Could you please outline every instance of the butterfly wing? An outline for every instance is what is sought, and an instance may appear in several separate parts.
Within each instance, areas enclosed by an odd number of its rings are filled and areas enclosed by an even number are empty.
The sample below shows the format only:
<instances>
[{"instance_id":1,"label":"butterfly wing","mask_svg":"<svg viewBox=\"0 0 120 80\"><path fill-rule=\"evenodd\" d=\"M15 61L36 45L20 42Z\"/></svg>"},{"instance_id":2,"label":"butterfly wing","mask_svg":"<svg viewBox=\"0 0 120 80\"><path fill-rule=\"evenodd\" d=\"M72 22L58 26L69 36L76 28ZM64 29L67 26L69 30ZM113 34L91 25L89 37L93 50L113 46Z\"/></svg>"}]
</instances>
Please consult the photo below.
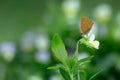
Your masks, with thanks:
<instances>
[{"instance_id":1,"label":"butterfly wing","mask_svg":"<svg viewBox=\"0 0 120 80\"><path fill-rule=\"evenodd\" d=\"M88 33L92 27L93 23L91 19L90 21L90 19L83 16L81 19L81 20L80 24L81 22L80 27L81 33L84 35Z\"/></svg>"}]
</instances>

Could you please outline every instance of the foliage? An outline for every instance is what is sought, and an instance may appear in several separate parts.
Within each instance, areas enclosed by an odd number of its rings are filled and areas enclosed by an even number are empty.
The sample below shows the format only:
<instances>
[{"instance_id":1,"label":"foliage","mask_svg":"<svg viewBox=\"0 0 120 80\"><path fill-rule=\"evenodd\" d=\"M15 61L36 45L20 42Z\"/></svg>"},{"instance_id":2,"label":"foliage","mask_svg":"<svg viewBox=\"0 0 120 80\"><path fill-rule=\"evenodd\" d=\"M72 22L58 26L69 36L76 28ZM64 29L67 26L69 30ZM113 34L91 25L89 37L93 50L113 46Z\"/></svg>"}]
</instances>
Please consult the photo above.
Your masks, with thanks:
<instances>
[{"instance_id":1,"label":"foliage","mask_svg":"<svg viewBox=\"0 0 120 80\"><path fill-rule=\"evenodd\" d=\"M62 40L58 34L55 34L52 39L52 45L51 47L54 55L61 63L55 66L50 67L47 69L54 69L59 70L61 74L65 80L86 80L86 74L84 70L80 68L82 67L81 66L86 64L90 62L93 57L93 55L91 56L89 56L85 58L78 60L78 47L79 43L85 44L86 45L90 47L97 48L93 46L91 42L90 44L88 39L87 41L85 37L84 39L84 37L77 42L76 50L74 54L73 55L69 57L66 48L65 50L65 46ZM91 77L90 80L92 79Z\"/></svg>"}]
</instances>

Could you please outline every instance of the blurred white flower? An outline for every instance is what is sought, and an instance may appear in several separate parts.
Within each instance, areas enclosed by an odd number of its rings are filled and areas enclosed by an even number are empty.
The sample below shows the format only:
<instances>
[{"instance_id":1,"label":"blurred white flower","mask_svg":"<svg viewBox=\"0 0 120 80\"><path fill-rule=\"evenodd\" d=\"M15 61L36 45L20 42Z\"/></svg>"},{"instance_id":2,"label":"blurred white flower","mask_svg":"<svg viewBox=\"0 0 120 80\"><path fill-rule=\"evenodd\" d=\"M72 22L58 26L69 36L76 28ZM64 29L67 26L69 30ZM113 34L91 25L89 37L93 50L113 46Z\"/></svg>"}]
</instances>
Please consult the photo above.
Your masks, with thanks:
<instances>
[{"instance_id":1,"label":"blurred white flower","mask_svg":"<svg viewBox=\"0 0 120 80\"><path fill-rule=\"evenodd\" d=\"M89 41L94 41L95 39L95 35L93 34L89 37Z\"/></svg>"},{"instance_id":2,"label":"blurred white flower","mask_svg":"<svg viewBox=\"0 0 120 80\"><path fill-rule=\"evenodd\" d=\"M29 77L28 80L43 80L43 78L38 76L33 75Z\"/></svg>"},{"instance_id":3,"label":"blurred white flower","mask_svg":"<svg viewBox=\"0 0 120 80\"><path fill-rule=\"evenodd\" d=\"M78 60L80 60L89 56L87 53L83 52L82 52L78 54Z\"/></svg>"},{"instance_id":4,"label":"blurred white flower","mask_svg":"<svg viewBox=\"0 0 120 80\"><path fill-rule=\"evenodd\" d=\"M93 34L89 37L89 41L88 41L91 45L93 47L97 49L99 49L99 41L95 40L95 35Z\"/></svg>"},{"instance_id":5,"label":"blurred white flower","mask_svg":"<svg viewBox=\"0 0 120 80\"><path fill-rule=\"evenodd\" d=\"M76 17L78 12L80 9L80 0L64 0L62 6L63 10L65 14L69 25L72 25L76 23L77 21Z\"/></svg>"},{"instance_id":6,"label":"blurred white flower","mask_svg":"<svg viewBox=\"0 0 120 80\"><path fill-rule=\"evenodd\" d=\"M99 6L95 8L94 14L93 14L97 20L101 23L105 23L110 20L112 12L110 5L106 4L103 4L99 5Z\"/></svg>"},{"instance_id":7,"label":"blurred white flower","mask_svg":"<svg viewBox=\"0 0 120 80\"><path fill-rule=\"evenodd\" d=\"M4 59L9 62L12 61L15 55L16 49L15 43L13 42L5 42L1 43L0 47L0 51L3 58Z\"/></svg>"},{"instance_id":8,"label":"blurred white flower","mask_svg":"<svg viewBox=\"0 0 120 80\"><path fill-rule=\"evenodd\" d=\"M65 80L59 75L54 75L50 77L50 80Z\"/></svg>"},{"instance_id":9,"label":"blurred white flower","mask_svg":"<svg viewBox=\"0 0 120 80\"><path fill-rule=\"evenodd\" d=\"M80 7L80 3L79 0L65 0L62 5L62 7L66 16L68 17L72 17L71 18L76 16L77 13Z\"/></svg>"},{"instance_id":10,"label":"blurred white flower","mask_svg":"<svg viewBox=\"0 0 120 80\"><path fill-rule=\"evenodd\" d=\"M43 63L44 64L48 64L50 61L50 53L47 51L38 51L35 55L35 59L39 62Z\"/></svg>"},{"instance_id":11,"label":"blurred white flower","mask_svg":"<svg viewBox=\"0 0 120 80\"><path fill-rule=\"evenodd\" d=\"M94 34L84 37L80 40L82 44L84 44L89 47L96 48L94 49L99 49L99 41L95 40L95 35Z\"/></svg>"},{"instance_id":12,"label":"blurred white flower","mask_svg":"<svg viewBox=\"0 0 120 80\"><path fill-rule=\"evenodd\" d=\"M89 41L89 42L91 45L91 47L98 49L99 49L99 41L95 41L97 40L93 41Z\"/></svg>"},{"instance_id":13,"label":"blurred white flower","mask_svg":"<svg viewBox=\"0 0 120 80\"><path fill-rule=\"evenodd\" d=\"M50 43L48 36L44 35L39 35L35 37L35 45L38 50L48 50Z\"/></svg>"},{"instance_id":14,"label":"blurred white flower","mask_svg":"<svg viewBox=\"0 0 120 80\"><path fill-rule=\"evenodd\" d=\"M30 32L27 32L24 34L20 43L21 47L22 50L26 52L31 52L33 50L34 44L34 38L35 34L33 32L29 31Z\"/></svg>"}]
</instances>

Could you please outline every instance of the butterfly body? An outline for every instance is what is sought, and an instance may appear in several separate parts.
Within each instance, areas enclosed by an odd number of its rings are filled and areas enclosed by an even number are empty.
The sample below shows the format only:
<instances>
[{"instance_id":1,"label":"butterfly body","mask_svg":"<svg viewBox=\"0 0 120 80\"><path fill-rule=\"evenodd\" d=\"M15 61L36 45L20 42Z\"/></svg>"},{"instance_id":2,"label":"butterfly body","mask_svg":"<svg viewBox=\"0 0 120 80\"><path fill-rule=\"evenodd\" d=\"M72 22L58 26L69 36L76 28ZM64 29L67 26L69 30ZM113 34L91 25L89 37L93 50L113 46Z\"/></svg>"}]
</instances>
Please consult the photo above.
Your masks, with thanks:
<instances>
[{"instance_id":1,"label":"butterfly body","mask_svg":"<svg viewBox=\"0 0 120 80\"><path fill-rule=\"evenodd\" d=\"M87 18L83 16L82 17L80 23L80 30L82 35L86 35L90 30L92 28L93 22L93 21L88 18Z\"/></svg>"}]
</instances>

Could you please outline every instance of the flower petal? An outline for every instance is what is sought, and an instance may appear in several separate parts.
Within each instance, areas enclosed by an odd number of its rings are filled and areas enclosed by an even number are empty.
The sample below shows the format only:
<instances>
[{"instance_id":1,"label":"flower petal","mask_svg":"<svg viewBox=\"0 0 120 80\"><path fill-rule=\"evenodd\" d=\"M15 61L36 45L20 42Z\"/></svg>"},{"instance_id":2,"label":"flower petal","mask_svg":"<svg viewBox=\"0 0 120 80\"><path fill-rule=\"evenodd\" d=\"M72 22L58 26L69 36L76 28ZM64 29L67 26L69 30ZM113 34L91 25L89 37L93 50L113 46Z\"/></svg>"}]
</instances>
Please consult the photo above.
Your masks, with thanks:
<instances>
[{"instance_id":1,"label":"flower petal","mask_svg":"<svg viewBox=\"0 0 120 80\"><path fill-rule=\"evenodd\" d=\"M99 49L99 41L95 40L97 41L88 41L93 45L90 47L93 47L97 49Z\"/></svg>"},{"instance_id":2,"label":"flower petal","mask_svg":"<svg viewBox=\"0 0 120 80\"><path fill-rule=\"evenodd\" d=\"M95 35L93 34L91 35L90 36L89 41L94 41L95 37Z\"/></svg>"}]
</instances>

